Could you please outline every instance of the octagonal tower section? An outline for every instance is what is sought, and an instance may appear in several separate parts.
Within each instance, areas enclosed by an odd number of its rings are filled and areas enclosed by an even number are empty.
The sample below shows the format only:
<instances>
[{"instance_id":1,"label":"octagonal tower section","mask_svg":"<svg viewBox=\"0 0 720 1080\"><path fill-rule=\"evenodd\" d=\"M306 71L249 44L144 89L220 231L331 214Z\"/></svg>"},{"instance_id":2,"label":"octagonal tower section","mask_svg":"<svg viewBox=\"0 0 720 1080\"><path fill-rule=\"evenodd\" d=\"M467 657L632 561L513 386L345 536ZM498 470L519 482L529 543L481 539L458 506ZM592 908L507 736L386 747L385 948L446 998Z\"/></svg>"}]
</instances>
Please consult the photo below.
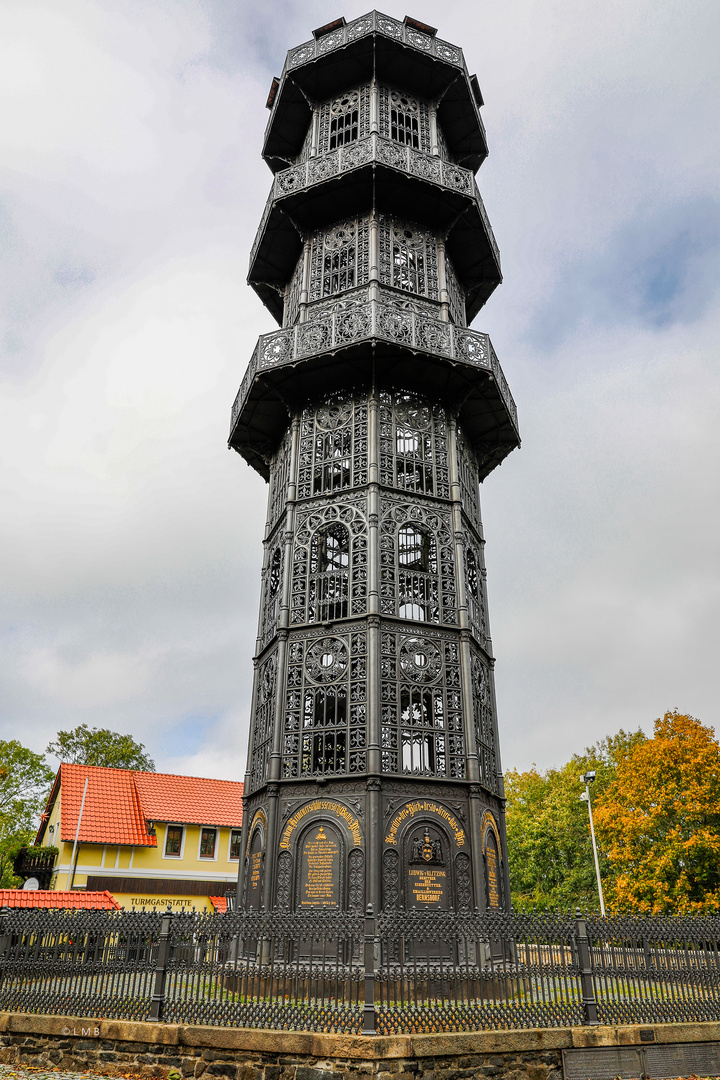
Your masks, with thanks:
<instances>
[{"instance_id":1,"label":"octagonal tower section","mask_svg":"<svg viewBox=\"0 0 720 1080\"><path fill-rule=\"evenodd\" d=\"M314 32L313 40L289 51L282 75L273 82L263 154L275 176L250 259L249 281L281 328L259 339L232 410L230 445L270 483L246 779L238 905L276 910L432 908L462 910L509 907L504 805L486 594L479 484L519 443L515 405L489 338L468 325L501 279L498 250L474 177L487 152L477 78L469 75L460 48L438 39L433 28L373 12L348 24L342 19Z\"/></svg>"}]
</instances>

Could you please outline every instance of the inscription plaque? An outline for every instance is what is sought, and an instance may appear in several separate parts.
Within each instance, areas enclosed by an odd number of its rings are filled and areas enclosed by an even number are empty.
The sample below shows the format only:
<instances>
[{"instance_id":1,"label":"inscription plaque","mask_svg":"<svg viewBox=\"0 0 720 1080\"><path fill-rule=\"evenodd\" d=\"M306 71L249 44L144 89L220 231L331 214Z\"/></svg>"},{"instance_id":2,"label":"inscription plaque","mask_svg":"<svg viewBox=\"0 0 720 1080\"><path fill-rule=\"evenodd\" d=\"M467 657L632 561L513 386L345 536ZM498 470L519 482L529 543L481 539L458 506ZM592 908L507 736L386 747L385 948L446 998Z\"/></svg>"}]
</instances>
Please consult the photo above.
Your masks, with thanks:
<instances>
[{"instance_id":1,"label":"inscription plaque","mask_svg":"<svg viewBox=\"0 0 720 1080\"><path fill-rule=\"evenodd\" d=\"M321 825L316 833L313 828L304 842L301 863L302 886L300 903L302 907L308 906L339 907L340 861L340 845L326 826Z\"/></svg>"},{"instance_id":2,"label":"inscription plaque","mask_svg":"<svg viewBox=\"0 0 720 1080\"><path fill-rule=\"evenodd\" d=\"M409 885L409 897L411 906L417 906L443 908L447 907L447 870L439 868L428 868L413 866L408 869Z\"/></svg>"},{"instance_id":3,"label":"inscription plaque","mask_svg":"<svg viewBox=\"0 0 720 1080\"><path fill-rule=\"evenodd\" d=\"M263 837L261 832L258 828L253 836L248 860L247 871L248 875L247 882L247 905L254 910L261 908L263 876L263 860L264 856L263 845Z\"/></svg>"}]
</instances>

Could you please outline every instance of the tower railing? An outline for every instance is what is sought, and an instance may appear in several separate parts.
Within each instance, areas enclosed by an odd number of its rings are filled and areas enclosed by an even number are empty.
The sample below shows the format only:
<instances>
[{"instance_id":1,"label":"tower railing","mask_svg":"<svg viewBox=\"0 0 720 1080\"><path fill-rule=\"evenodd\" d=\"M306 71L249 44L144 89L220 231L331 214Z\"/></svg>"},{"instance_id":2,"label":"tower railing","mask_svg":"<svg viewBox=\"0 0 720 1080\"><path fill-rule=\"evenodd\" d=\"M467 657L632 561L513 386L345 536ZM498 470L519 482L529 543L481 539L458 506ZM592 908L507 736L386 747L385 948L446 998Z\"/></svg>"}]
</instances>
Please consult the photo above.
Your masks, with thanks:
<instances>
[{"instance_id":1,"label":"tower railing","mask_svg":"<svg viewBox=\"0 0 720 1080\"><path fill-rule=\"evenodd\" d=\"M517 431L518 423L516 406L488 335L435 318L422 312L404 309L397 303L369 300L369 288L342 295L344 301L353 300L351 305L345 304L341 310L328 311L316 318L260 337L232 408L231 423L233 428L244 405L256 374L308 358L334 353L339 349L367 340L386 341L433 356L437 355L456 363L487 370L493 376L505 407Z\"/></svg>"},{"instance_id":2,"label":"tower railing","mask_svg":"<svg viewBox=\"0 0 720 1080\"><path fill-rule=\"evenodd\" d=\"M251 251L250 266L254 263L274 203L298 192L304 192L316 185L331 180L368 165L382 164L415 178L419 178L449 191L459 193L472 200L480 217L497 265L500 266L500 252L486 210L472 171L442 158L400 143L390 138L373 133L355 141L282 170L276 174Z\"/></svg>"},{"instance_id":3,"label":"tower railing","mask_svg":"<svg viewBox=\"0 0 720 1080\"><path fill-rule=\"evenodd\" d=\"M720 918L714 915L680 918L460 912L434 910L345 912L317 909L283 912L192 913L5 909L0 914L0 1010L69 1016L102 1017L241 1027L382 1034L632 1023L720 1020Z\"/></svg>"}]
</instances>

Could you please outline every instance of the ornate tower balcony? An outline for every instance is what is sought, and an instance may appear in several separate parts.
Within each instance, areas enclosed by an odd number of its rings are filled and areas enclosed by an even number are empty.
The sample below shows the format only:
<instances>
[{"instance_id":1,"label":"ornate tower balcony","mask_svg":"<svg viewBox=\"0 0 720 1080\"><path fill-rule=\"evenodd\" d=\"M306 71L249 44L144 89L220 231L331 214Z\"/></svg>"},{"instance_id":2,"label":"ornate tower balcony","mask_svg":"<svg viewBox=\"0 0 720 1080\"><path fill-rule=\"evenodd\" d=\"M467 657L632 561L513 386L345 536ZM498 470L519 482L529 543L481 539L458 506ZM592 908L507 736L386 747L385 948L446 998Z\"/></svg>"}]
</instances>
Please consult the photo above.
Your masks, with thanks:
<instances>
[{"instance_id":1,"label":"ornate tower balcony","mask_svg":"<svg viewBox=\"0 0 720 1080\"><path fill-rule=\"evenodd\" d=\"M260 338L233 407L230 444L270 483L247 775L239 904L276 909L485 908L507 905L507 866L491 643L487 612L479 482L519 444L516 409L491 342L467 326L501 279L498 250L473 176L487 154L477 80L466 69L461 49L437 39L434 28L373 13L347 24L342 19L314 32L313 41L290 51L281 77L272 83L264 156L276 176L251 254L249 281L282 328Z\"/></svg>"}]
</instances>

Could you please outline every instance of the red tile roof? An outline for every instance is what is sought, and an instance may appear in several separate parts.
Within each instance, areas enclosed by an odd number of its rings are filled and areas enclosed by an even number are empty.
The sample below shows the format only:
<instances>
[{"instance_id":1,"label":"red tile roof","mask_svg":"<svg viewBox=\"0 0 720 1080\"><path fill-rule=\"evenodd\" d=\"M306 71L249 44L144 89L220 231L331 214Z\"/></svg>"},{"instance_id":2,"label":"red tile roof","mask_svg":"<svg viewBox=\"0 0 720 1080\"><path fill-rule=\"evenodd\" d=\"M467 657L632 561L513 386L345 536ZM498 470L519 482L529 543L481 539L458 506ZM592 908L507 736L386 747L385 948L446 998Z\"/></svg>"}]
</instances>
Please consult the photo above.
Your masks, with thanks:
<instances>
[{"instance_id":1,"label":"red tile roof","mask_svg":"<svg viewBox=\"0 0 720 1080\"><path fill-rule=\"evenodd\" d=\"M98 892L12 889L2 889L0 893L0 907L19 908L59 908L120 910L121 906L109 891Z\"/></svg>"},{"instance_id":2,"label":"red tile roof","mask_svg":"<svg viewBox=\"0 0 720 1080\"><path fill-rule=\"evenodd\" d=\"M148 832L147 821L239 827L242 821L243 782L237 782L62 763L59 769L47 807L48 813L59 792L61 803L61 840L70 842L74 841L86 778L88 787L78 838L80 842L157 847L157 838ZM48 820L44 818L36 842L41 842Z\"/></svg>"},{"instance_id":3,"label":"red tile roof","mask_svg":"<svg viewBox=\"0 0 720 1080\"><path fill-rule=\"evenodd\" d=\"M227 901L226 897L220 897L210 896L209 899L215 912L223 914L227 912Z\"/></svg>"}]
</instances>

